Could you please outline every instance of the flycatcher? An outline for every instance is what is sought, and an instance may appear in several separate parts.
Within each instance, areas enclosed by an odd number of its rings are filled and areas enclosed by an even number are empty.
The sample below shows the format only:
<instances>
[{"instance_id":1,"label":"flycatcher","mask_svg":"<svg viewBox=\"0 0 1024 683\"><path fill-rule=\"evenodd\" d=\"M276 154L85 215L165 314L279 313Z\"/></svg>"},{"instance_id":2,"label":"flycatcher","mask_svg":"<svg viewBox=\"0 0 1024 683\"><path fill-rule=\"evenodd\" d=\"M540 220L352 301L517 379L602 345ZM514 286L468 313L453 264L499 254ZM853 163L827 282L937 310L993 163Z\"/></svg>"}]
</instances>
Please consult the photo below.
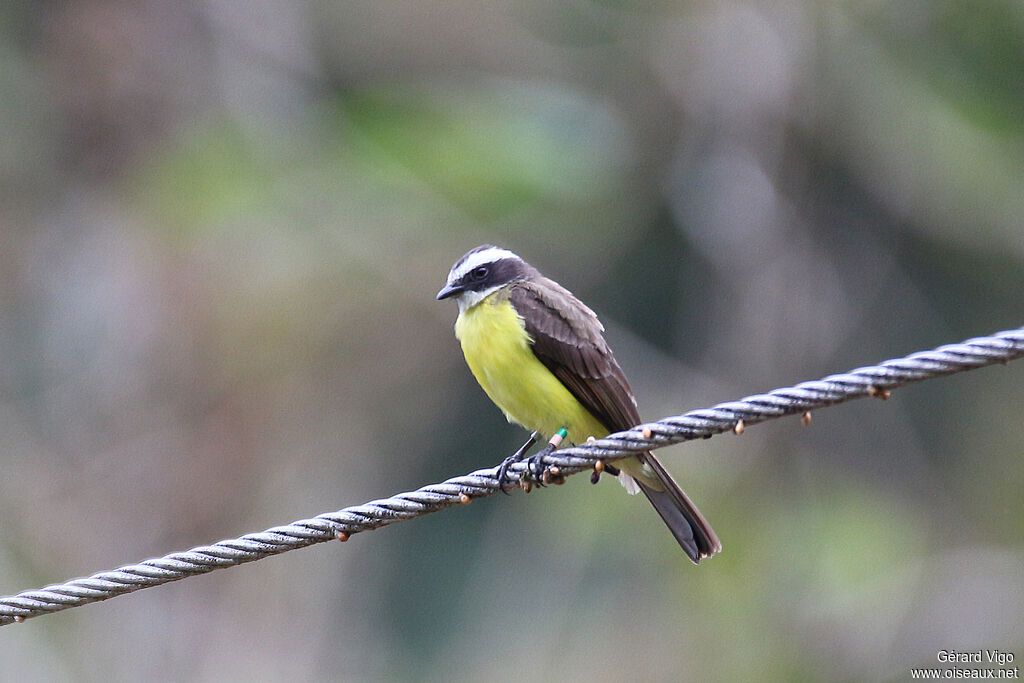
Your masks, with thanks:
<instances>
[{"instance_id":1,"label":"flycatcher","mask_svg":"<svg viewBox=\"0 0 1024 683\"><path fill-rule=\"evenodd\" d=\"M594 312L561 285L545 277L513 252L487 244L469 251L452 266L445 286L437 293L437 299L455 298L460 312L454 327L470 370L492 401L503 411L508 420L535 432L530 441L502 466L502 475L510 462L521 458L538 434L547 438L565 429L568 441L576 444L636 426L641 421L631 387L603 336L604 329ZM720 541L705 518L650 451L619 462L618 479L630 494L644 493L694 564L722 550ZM535 455L530 464L540 463Z\"/></svg>"}]
</instances>

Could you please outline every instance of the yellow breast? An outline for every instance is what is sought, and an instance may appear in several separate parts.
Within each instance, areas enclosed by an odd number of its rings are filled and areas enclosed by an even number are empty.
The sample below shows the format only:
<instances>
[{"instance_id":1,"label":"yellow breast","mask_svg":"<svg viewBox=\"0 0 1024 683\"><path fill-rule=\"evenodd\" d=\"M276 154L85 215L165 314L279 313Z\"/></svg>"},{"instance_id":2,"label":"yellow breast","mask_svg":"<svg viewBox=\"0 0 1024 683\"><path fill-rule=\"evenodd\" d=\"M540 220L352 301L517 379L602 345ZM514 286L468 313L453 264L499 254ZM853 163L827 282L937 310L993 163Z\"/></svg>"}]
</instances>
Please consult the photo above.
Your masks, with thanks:
<instances>
[{"instance_id":1,"label":"yellow breast","mask_svg":"<svg viewBox=\"0 0 1024 683\"><path fill-rule=\"evenodd\" d=\"M529 347L531 342L521 318L500 290L475 306L460 314L455 325L455 333L461 344L466 361L476 379L490 398L505 414L508 419L547 438L563 427L568 431L568 441L581 444L589 436L602 437L609 433L537 358Z\"/></svg>"}]
</instances>

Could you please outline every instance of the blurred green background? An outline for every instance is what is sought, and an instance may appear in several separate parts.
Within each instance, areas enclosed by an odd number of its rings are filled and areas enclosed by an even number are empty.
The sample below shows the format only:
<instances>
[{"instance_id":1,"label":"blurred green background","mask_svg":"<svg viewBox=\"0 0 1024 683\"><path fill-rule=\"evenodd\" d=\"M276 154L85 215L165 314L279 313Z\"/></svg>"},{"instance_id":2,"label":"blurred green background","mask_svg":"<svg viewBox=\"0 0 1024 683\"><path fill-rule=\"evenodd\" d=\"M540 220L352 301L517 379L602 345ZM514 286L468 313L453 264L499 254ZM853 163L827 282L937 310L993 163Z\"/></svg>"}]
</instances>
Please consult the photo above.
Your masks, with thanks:
<instances>
[{"instance_id":1,"label":"blurred green background","mask_svg":"<svg viewBox=\"0 0 1024 683\"><path fill-rule=\"evenodd\" d=\"M499 1L275 2L78 0L0 4L0 595L11 594L366 501L497 463L523 440L475 385L452 335L455 305L433 301L453 260L487 241L515 250L595 308L650 420L1024 323L1024 6L1019 2L761 2ZM937 650L1002 649L1024 660L1023 362L943 379L816 413L809 428L792 418L664 451L664 459L722 536L725 552L696 568L685 559L651 509L609 480L479 502L466 508L0 629L0 676L5 680L905 680L911 666L937 666Z\"/></svg>"}]
</instances>

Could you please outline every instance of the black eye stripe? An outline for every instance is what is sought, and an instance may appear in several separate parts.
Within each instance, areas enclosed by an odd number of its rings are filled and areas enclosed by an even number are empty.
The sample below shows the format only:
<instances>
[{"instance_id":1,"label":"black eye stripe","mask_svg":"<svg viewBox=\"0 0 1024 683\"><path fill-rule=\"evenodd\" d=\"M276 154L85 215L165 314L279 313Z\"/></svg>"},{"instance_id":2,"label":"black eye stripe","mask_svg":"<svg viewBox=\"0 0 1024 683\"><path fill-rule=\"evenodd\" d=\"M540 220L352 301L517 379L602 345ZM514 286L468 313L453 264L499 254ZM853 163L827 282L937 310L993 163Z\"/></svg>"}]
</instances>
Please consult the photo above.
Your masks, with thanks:
<instances>
[{"instance_id":1,"label":"black eye stripe","mask_svg":"<svg viewBox=\"0 0 1024 683\"><path fill-rule=\"evenodd\" d=\"M504 258L487 263L482 263L461 275L460 282L466 289L479 291L492 286L505 284L515 280L522 279L527 276L529 267L520 258Z\"/></svg>"}]
</instances>

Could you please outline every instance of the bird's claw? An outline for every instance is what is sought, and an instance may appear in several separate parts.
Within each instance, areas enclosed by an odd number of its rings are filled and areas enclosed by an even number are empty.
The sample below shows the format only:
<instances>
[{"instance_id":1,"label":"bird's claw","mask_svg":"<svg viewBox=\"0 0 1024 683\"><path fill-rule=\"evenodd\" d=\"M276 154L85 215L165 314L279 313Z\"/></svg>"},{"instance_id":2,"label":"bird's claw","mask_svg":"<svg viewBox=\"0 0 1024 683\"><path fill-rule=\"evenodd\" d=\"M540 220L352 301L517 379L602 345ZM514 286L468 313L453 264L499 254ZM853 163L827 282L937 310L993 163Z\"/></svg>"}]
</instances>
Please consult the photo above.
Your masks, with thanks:
<instances>
[{"instance_id":1,"label":"bird's claw","mask_svg":"<svg viewBox=\"0 0 1024 683\"><path fill-rule=\"evenodd\" d=\"M543 461L544 457L550 455L561 442L565 435L564 428L540 451L526 460L527 466L520 478L520 486L529 491L530 482L541 488L546 485L545 477L548 473L548 468ZM496 476L501 493L508 494L505 483L508 472L512 465L523 460L524 455L535 442L538 435L535 431L525 444L515 453L504 460L497 468Z\"/></svg>"},{"instance_id":2,"label":"bird's claw","mask_svg":"<svg viewBox=\"0 0 1024 683\"><path fill-rule=\"evenodd\" d=\"M515 453L504 460L497 469L496 476L501 492L508 495L508 491L505 485L507 474L512 464L516 463L522 460L524 455L535 442L538 435L537 432L533 432L529 438Z\"/></svg>"},{"instance_id":3,"label":"bird's claw","mask_svg":"<svg viewBox=\"0 0 1024 683\"><path fill-rule=\"evenodd\" d=\"M509 495L508 491L505 484L508 471L512 464L520 460L514 455L505 459L498 467L496 477L499 484L499 488L502 493Z\"/></svg>"},{"instance_id":4,"label":"bird's claw","mask_svg":"<svg viewBox=\"0 0 1024 683\"><path fill-rule=\"evenodd\" d=\"M527 470L538 487L544 487L544 475L547 468L543 461L544 457L550 455L555 449L554 445L549 444L540 451L527 460L528 465Z\"/></svg>"}]
</instances>

